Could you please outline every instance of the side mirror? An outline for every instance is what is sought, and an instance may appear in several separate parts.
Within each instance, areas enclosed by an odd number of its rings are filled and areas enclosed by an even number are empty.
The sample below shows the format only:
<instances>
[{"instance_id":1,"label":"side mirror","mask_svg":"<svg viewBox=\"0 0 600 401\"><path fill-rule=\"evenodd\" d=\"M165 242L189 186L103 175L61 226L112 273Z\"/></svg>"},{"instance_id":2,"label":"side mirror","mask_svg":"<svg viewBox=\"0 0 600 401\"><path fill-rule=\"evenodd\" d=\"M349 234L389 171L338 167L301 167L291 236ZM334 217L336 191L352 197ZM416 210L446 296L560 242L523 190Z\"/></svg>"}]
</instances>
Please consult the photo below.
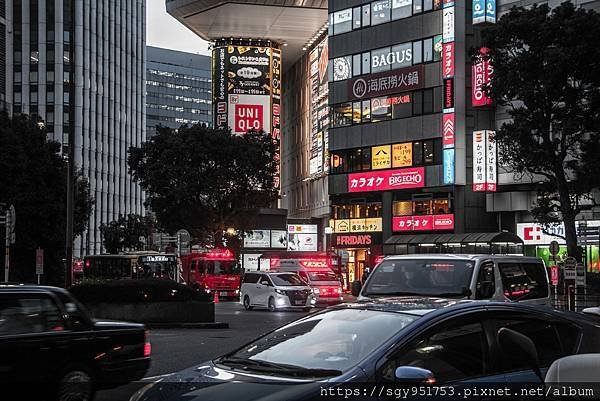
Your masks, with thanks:
<instances>
[{"instance_id":1,"label":"side mirror","mask_svg":"<svg viewBox=\"0 0 600 401\"><path fill-rule=\"evenodd\" d=\"M361 281L353 281L351 287L351 291L352 295L356 297L359 296L360 293L362 288L362 284Z\"/></svg>"},{"instance_id":2,"label":"side mirror","mask_svg":"<svg viewBox=\"0 0 600 401\"><path fill-rule=\"evenodd\" d=\"M543 384L544 380L539 367L539 359L535 345L529 337L510 329L502 327L498 331L498 341L504 354L516 361L525 363L530 366L533 371L540 379Z\"/></svg>"},{"instance_id":3,"label":"side mirror","mask_svg":"<svg viewBox=\"0 0 600 401\"><path fill-rule=\"evenodd\" d=\"M395 378L397 382L405 383L422 384L431 384L435 383L435 378L434 374L430 371L426 369L421 368L412 366L401 366L395 369Z\"/></svg>"},{"instance_id":4,"label":"side mirror","mask_svg":"<svg viewBox=\"0 0 600 401\"><path fill-rule=\"evenodd\" d=\"M600 307L589 307L591 308L586 308L582 310L582 314L583 313L587 315L593 315L596 317L600 317Z\"/></svg>"}]
</instances>

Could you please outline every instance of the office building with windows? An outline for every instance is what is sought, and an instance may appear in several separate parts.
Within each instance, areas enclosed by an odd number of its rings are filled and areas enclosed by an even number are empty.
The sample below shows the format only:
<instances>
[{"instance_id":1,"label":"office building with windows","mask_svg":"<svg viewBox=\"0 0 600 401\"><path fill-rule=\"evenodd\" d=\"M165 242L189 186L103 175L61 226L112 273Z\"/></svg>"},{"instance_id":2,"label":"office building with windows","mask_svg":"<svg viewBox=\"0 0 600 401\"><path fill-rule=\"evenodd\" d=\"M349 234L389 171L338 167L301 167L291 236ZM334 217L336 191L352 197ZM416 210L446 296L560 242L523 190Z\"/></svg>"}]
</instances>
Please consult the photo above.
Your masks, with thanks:
<instances>
[{"instance_id":1,"label":"office building with windows","mask_svg":"<svg viewBox=\"0 0 600 401\"><path fill-rule=\"evenodd\" d=\"M193 124L197 123L212 124L211 99L211 58L207 56L147 46L146 75L146 124L148 137L154 134L156 127L160 125L176 129L183 124Z\"/></svg>"},{"instance_id":2,"label":"office building with windows","mask_svg":"<svg viewBox=\"0 0 600 401\"><path fill-rule=\"evenodd\" d=\"M145 139L145 55L146 9L144 0L102 0L87 2L72 0L9 0L5 2L6 19L6 70L6 102L11 113L23 113L38 117L45 125L49 137L60 143L64 152L71 146L76 170L80 169L89 180L95 203L86 232L74 244L74 257L102 252L100 225L117 219L119 215L133 213L144 214L144 194L128 173L127 152L130 146L139 146Z\"/></svg>"}]
</instances>

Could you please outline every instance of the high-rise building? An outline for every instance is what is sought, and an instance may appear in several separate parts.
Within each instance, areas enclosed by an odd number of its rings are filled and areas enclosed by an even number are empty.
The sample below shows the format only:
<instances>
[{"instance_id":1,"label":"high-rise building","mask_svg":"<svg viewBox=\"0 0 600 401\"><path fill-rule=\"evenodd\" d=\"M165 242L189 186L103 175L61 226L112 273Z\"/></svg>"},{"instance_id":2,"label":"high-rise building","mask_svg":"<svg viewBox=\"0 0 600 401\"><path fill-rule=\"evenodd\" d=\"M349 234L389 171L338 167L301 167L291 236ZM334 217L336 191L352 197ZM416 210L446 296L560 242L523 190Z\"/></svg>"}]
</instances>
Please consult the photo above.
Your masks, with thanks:
<instances>
[{"instance_id":1,"label":"high-rise building","mask_svg":"<svg viewBox=\"0 0 600 401\"><path fill-rule=\"evenodd\" d=\"M6 108L6 42L6 0L0 0L0 111Z\"/></svg>"},{"instance_id":2,"label":"high-rise building","mask_svg":"<svg viewBox=\"0 0 600 401\"><path fill-rule=\"evenodd\" d=\"M6 85L6 99L10 112L37 116L45 124L49 137L61 143L64 151L72 147L75 167L88 177L95 202L87 230L76 242L74 248L74 256L97 253L103 250L99 225L117 219L120 214L144 213L144 194L128 173L127 152L130 146L139 146L146 138L145 112L145 55L146 9L144 0L100 0L89 2L70 0L7 0L6 5Z\"/></svg>"},{"instance_id":3,"label":"high-rise building","mask_svg":"<svg viewBox=\"0 0 600 401\"><path fill-rule=\"evenodd\" d=\"M146 116L147 136L153 135L157 125L178 129L182 124L193 124L197 123L212 124L211 99L211 58L207 56L147 46L146 73Z\"/></svg>"}]
</instances>

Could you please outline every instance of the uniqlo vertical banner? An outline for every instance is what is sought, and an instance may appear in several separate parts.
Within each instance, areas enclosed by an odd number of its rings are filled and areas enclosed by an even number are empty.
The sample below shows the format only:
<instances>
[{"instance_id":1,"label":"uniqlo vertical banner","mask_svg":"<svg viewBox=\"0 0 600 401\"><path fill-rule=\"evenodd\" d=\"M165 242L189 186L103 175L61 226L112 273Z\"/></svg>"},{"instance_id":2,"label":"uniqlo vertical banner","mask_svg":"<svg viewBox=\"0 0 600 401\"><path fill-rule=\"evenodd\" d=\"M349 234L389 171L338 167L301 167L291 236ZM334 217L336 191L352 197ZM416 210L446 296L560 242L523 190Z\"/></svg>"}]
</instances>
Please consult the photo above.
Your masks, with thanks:
<instances>
[{"instance_id":1,"label":"uniqlo vertical banner","mask_svg":"<svg viewBox=\"0 0 600 401\"><path fill-rule=\"evenodd\" d=\"M486 130L482 131L475 131L473 134L473 192L495 192L497 185L497 145L495 139L495 131Z\"/></svg>"}]
</instances>

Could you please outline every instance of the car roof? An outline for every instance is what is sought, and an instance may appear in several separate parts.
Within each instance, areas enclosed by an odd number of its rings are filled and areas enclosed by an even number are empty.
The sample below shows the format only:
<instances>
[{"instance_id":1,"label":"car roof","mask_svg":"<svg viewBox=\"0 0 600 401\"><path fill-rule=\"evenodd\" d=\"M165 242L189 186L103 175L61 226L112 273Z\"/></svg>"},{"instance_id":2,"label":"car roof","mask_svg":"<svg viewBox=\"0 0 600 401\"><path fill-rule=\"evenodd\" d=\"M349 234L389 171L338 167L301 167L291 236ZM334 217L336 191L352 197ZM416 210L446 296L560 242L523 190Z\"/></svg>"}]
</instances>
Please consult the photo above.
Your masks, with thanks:
<instances>
[{"instance_id":1,"label":"car roof","mask_svg":"<svg viewBox=\"0 0 600 401\"><path fill-rule=\"evenodd\" d=\"M409 255L386 255L384 260L400 260L407 259L430 260L448 259L455 260L469 260L474 261L484 259L511 260L515 260L515 259L533 262L538 262L542 259L536 257L517 255L505 255L483 254L411 254Z\"/></svg>"},{"instance_id":2,"label":"car roof","mask_svg":"<svg viewBox=\"0 0 600 401\"><path fill-rule=\"evenodd\" d=\"M11 283L7 284L3 282L0 286L0 293L15 292L37 292L41 293L45 292L60 293L67 293L67 290L59 287L29 284Z\"/></svg>"}]
</instances>

